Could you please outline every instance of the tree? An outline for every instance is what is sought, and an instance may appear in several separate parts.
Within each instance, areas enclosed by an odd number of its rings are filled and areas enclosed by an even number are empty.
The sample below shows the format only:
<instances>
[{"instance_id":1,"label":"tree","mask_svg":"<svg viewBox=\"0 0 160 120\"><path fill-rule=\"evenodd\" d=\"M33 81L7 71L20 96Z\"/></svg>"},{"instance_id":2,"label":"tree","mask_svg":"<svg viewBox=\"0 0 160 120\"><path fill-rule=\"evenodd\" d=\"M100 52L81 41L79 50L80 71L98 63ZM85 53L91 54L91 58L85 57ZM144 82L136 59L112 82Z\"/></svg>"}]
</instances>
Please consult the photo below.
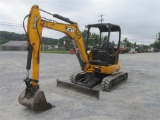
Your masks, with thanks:
<instances>
[{"instance_id":1,"label":"tree","mask_svg":"<svg viewBox=\"0 0 160 120\"><path fill-rule=\"evenodd\" d=\"M86 44L88 32L87 30L85 30L81 32L82 34L83 39L85 44ZM91 33L89 32L89 36L91 36Z\"/></svg>"},{"instance_id":2,"label":"tree","mask_svg":"<svg viewBox=\"0 0 160 120\"><path fill-rule=\"evenodd\" d=\"M94 33L91 34L91 38L92 38L96 39L94 41L90 41L90 43L95 45L98 44L99 44L99 40L100 38L98 34Z\"/></svg>"},{"instance_id":3,"label":"tree","mask_svg":"<svg viewBox=\"0 0 160 120\"><path fill-rule=\"evenodd\" d=\"M126 43L126 47L132 47L133 46L131 42L129 42L128 38L126 38L122 41L125 43Z\"/></svg>"},{"instance_id":4,"label":"tree","mask_svg":"<svg viewBox=\"0 0 160 120\"><path fill-rule=\"evenodd\" d=\"M158 39L160 42L160 31L158 34Z\"/></svg>"},{"instance_id":5,"label":"tree","mask_svg":"<svg viewBox=\"0 0 160 120\"><path fill-rule=\"evenodd\" d=\"M17 33L4 31L0 31L0 44L2 44L6 43L10 41L27 41L27 36L24 34L19 34ZM44 37L42 37L42 39L41 43L43 44L44 43L46 45L52 45L57 44L57 39L50 38Z\"/></svg>"},{"instance_id":6,"label":"tree","mask_svg":"<svg viewBox=\"0 0 160 120\"><path fill-rule=\"evenodd\" d=\"M154 43L150 44L150 47L152 47L156 49L159 49L160 51L160 41L157 41L157 39Z\"/></svg>"},{"instance_id":7,"label":"tree","mask_svg":"<svg viewBox=\"0 0 160 120\"><path fill-rule=\"evenodd\" d=\"M89 38L93 38L96 40L94 41L90 41L90 43L95 44L99 44L100 35L98 34L89 32ZM88 32L89 31L85 30L83 31L82 32L82 36L84 40L85 44L86 42L87 36ZM106 35L102 37L102 43L107 42L108 36L107 37Z\"/></svg>"},{"instance_id":8,"label":"tree","mask_svg":"<svg viewBox=\"0 0 160 120\"><path fill-rule=\"evenodd\" d=\"M72 42L69 38L69 37L65 35L66 36L64 36L58 40L58 46L62 46L66 48L66 50L71 50L69 49L74 47ZM64 43L65 40L65 45Z\"/></svg>"},{"instance_id":9,"label":"tree","mask_svg":"<svg viewBox=\"0 0 160 120\"><path fill-rule=\"evenodd\" d=\"M64 35L66 36L63 36L63 37L59 39L57 44L58 46L65 46L66 50L70 50L69 49L74 47L72 42L71 41L68 37L69 36ZM82 37L84 41L84 44L86 44L87 34L88 33L87 30L85 30L80 33L82 33ZM64 41L65 41L65 45L64 45ZM89 33L90 35L92 34L90 33Z\"/></svg>"},{"instance_id":10,"label":"tree","mask_svg":"<svg viewBox=\"0 0 160 120\"><path fill-rule=\"evenodd\" d=\"M102 44L106 42L107 42L108 38L108 36L104 35L106 36L103 36L102 40Z\"/></svg>"},{"instance_id":11,"label":"tree","mask_svg":"<svg viewBox=\"0 0 160 120\"><path fill-rule=\"evenodd\" d=\"M135 41L134 46L135 48L137 45Z\"/></svg>"},{"instance_id":12,"label":"tree","mask_svg":"<svg viewBox=\"0 0 160 120\"><path fill-rule=\"evenodd\" d=\"M64 44L64 40L66 44L65 46L67 50L68 50L73 47L73 46L68 37L66 36L64 36L58 40L58 46L64 46L63 42ZM99 34L89 32L89 38L93 38L95 39L90 40L92 39L90 39L89 44L90 45L95 45L99 44L99 40L100 38ZM85 30L80 33L82 33L82 37L84 41L84 44L86 44L88 32L89 31ZM108 38L107 36L103 36L102 41L102 43L106 42Z\"/></svg>"}]
</instances>

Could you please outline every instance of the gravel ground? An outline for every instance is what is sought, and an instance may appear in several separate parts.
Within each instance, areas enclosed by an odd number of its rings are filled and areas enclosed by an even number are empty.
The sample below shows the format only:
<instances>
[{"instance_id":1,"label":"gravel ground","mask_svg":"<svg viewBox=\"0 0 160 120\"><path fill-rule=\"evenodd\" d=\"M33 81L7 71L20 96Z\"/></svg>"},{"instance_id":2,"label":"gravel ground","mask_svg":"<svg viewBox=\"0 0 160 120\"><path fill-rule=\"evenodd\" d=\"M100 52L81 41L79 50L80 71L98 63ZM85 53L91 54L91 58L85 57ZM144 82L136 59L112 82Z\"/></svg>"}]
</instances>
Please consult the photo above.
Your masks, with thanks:
<instances>
[{"instance_id":1,"label":"gravel ground","mask_svg":"<svg viewBox=\"0 0 160 120\"><path fill-rule=\"evenodd\" d=\"M56 88L56 79L65 80L69 80L69 76L73 73L80 70L79 64L75 55L65 54L49 54L45 53L41 54L40 84L41 87L44 91L48 102L53 103L56 107L47 111L43 112L35 112L30 110L23 106L18 103L18 97L19 95L25 87L25 83L23 82L23 78L25 78L26 71L25 71L27 52L0 52L0 120L28 120L32 119L37 120L98 120L160 120L160 53L154 53L132 54L124 54L120 55L120 60L122 67L122 71L128 71L129 77L127 82L111 92L105 92L101 91L99 100L92 99L85 96L80 95L74 92L66 92L60 88Z\"/></svg>"}]
</instances>

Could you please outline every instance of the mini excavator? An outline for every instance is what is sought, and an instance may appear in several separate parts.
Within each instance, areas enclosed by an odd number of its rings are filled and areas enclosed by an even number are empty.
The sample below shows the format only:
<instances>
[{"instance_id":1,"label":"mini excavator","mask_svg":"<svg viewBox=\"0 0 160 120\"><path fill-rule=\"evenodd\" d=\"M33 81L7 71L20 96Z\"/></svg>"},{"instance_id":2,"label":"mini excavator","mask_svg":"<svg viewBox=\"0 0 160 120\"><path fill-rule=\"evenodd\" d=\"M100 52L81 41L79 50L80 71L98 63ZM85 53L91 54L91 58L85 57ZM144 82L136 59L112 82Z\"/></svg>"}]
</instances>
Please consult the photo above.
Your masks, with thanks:
<instances>
[{"instance_id":1,"label":"mini excavator","mask_svg":"<svg viewBox=\"0 0 160 120\"><path fill-rule=\"evenodd\" d=\"M53 107L53 105L47 102L44 92L40 90L38 82L39 82L39 72L40 58L41 44L42 28L46 28L61 32L65 34L74 41L75 50L77 47L79 51L76 51L76 55L80 64L82 72L76 72L70 76L70 82L66 82L57 80L57 87L64 87L72 89L76 89L76 91L82 91L88 94L93 94L91 95L99 97L97 90L93 89L96 85L101 84L101 89L108 92L115 88L127 80L128 76L128 72L120 72L121 67L119 61L119 53L121 34L121 30L119 25L109 23L95 24L90 24L86 26L88 33L86 43L85 45L83 40L81 32L77 23L72 21L67 18L57 14L53 14L41 9L37 5L33 5L31 9L29 14L24 18L23 25L25 31L28 38L28 52L27 63L26 67L27 71L26 77L24 80L26 87L19 96L18 100L20 104L21 104L35 111L42 111L47 110ZM95 46L89 50L88 49L89 43L92 39L91 40L89 34L91 28L96 28L100 31L99 48ZM112 32L118 32L118 42L115 48L115 44L110 44L110 36ZM67 23L60 23L56 21L45 18L40 16L40 11L50 15L62 21ZM102 33L106 33L108 34L106 43L102 44L101 39ZM27 31L25 30L24 23L28 16ZM29 76L29 71L32 67L32 77Z\"/></svg>"}]
</instances>

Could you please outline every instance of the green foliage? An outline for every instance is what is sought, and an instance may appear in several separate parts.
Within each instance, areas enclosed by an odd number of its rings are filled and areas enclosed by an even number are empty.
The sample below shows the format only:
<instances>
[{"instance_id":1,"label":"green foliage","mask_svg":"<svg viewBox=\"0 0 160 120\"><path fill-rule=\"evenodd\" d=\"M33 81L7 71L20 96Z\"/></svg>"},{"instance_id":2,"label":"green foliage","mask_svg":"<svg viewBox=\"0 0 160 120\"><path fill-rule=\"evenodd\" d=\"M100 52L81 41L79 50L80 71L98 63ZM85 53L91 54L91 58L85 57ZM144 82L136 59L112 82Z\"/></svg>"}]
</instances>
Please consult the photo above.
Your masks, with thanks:
<instances>
[{"instance_id":1,"label":"green foliage","mask_svg":"<svg viewBox=\"0 0 160 120\"><path fill-rule=\"evenodd\" d=\"M160 40L157 41L157 39L154 43L150 44L150 47L152 47L156 49L159 49L160 51Z\"/></svg>"},{"instance_id":2,"label":"green foliage","mask_svg":"<svg viewBox=\"0 0 160 120\"><path fill-rule=\"evenodd\" d=\"M18 34L13 32L1 31L0 32L0 44L3 44L8 42L9 41L18 41L16 40L21 41L27 40L27 36L24 34ZM42 37L42 43L44 43L46 45L53 45L57 44L58 40L56 39L44 37Z\"/></svg>"},{"instance_id":3,"label":"green foliage","mask_svg":"<svg viewBox=\"0 0 160 120\"><path fill-rule=\"evenodd\" d=\"M90 31L89 36L89 38L94 38L94 40L90 41L89 42L90 46L92 44L96 44L94 45L99 44L100 35L95 33L91 33ZM82 36L84 40L85 44L86 43L87 35L87 30L83 30L85 31L82 31ZM108 36L103 36L102 39L102 43L107 42Z\"/></svg>"},{"instance_id":4,"label":"green foliage","mask_svg":"<svg viewBox=\"0 0 160 120\"><path fill-rule=\"evenodd\" d=\"M8 42L8 40L2 37L0 37L0 44L4 44L4 43Z\"/></svg>"},{"instance_id":5,"label":"green foliage","mask_svg":"<svg viewBox=\"0 0 160 120\"><path fill-rule=\"evenodd\" d=\"M134 44L134 47L138 46L137 45L136 41Z\"/></svg>"},{"instance_id":6,"label":"green foliage","mask_svg":"<svg viewBox=\"0 0 160 120\"><path fill-rule=\"evenodd\" d=\"M160 42L160 31L158 34L158 39Z\"/></svg>"},{"instance_id":7,"label":"green foliage","mask_svg":"<svg viewBox=\"0 0 160 120\"><path fill-rule=\"evenodd\" d=\"M70 50L70 48L73 48L73 45L71 41L68 36L64 36L58 40L58 46L62 46L66 48L66 50ZM64 43L65 40L65 45Z\"/></svg>"},{"instance_id":8,"label":"green foliage","mask_svg":"<svg viewBox=\"0 0 160 120\"><path fill-rule=\"evenodd\" d=\"M42 45L44 43L46 45L57 45L58 41L58 39L55 39L46 37L42 37L42 43L41 41Z\"/></svg>"},{"instance_id":9,"label":"green foliage","mask_svg":"<svg viewBox=\"0 0 160 120\"><path fill-rule=\"evenodd\" d=\"M66 36L64 36L58 40L58 44L56 45L60 46L63 46L64 44L64 40L65 42L65 43L69 40L68 36L64 35Z\"/></svg>"},{"instance_id":10,"label":"green foliage","mask_svg":"<svg viewBox=\"0 0 160 120\"><path fill-rule=\"evenodd\" d=\"M0 31L0 38L3 38L7 40L19 40L20 41L27 40L27 38L25 34L19 34L12 32Z\"/></svg>"},{"instance_id":11,"label":"green foliage","mask_svg":"<svg viewBox=\"0 0 160 120\"><path fill-rule=\"evenodd\" d=\"M91 39L90 44L94 45L99 44L99 42L100 38L98 34L94 33L92 33L90 37L95 39L93 40L92 41Z\"/></svg>"},{"instance_id":12,"label":"green foliage","mask_svg":"<svg viewBox=\"0 0 160 120\"><path fill-rule=\"evenodd\" d=\"M82 34L83 39L85 44L86 44L88 31L86 30L85 30L81 32ZM91 36L91 33L89 33L89 36Z\"/></svg>"},{"instance_id":13,"label":"green foliage","mask_svg":"<svg viewBox=\"0 0 160 120\"><path fill-rule=\"evenodd\" d=\"M126 43L126 47L129 47L130 48L134 46L134 44L129 41L128 38L125 38L123 41L123 43Z\"/></svg>"},{"instance_id":14,"label":"green foliage","mask_svg":"<svg viewBox=\"0 0 160 120\"><path fill-rule=\"evenodd\" d=\"M108 38L108 36L104 35L106 36L103 36L102 40L102 44L106 42L107 42Z\"/></svg>"},{"instance_id":15,"label":"green foliage","mask_svg":"<svg viewBox=\"0 0 160 120\"><path fill-rule=\"evenodd\" d=\"M67 37L69 36L63 36L63 37L59 39L58 44L58 46L62 46L66 48L66 50L70 50L69 49L74 47L72 42L71 42L70 38ZM82 34L82 38L83 36L84 43L86 43L87 35L87 30L85 30L81 32ZM65 44L64 46L64 42L65 40ZM90 33L89 33L90 35L92 34ZM95 36L94 34L93 36Z\"/></svg>"},{"instance_id":16,"label":"green foliage","mask_svg":"<svg viewBox=\"0 0 160 120\"><path fill-rule=\"evenodd\" d=\"M22 41L27 39L25 34L17 34L13 32L0 31L0 44L3 44L11 40L14 40L12 41L17 40Z\"/></svg>"}]
</instances>

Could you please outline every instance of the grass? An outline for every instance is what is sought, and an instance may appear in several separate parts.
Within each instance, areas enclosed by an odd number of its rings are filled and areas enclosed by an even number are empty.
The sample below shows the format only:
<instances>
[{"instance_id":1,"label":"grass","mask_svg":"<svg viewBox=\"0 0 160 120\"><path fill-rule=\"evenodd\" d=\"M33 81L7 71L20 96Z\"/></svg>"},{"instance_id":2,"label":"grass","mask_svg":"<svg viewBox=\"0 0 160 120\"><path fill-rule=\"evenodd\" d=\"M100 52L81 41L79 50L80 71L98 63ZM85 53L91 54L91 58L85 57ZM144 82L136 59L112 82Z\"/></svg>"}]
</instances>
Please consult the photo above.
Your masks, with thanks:
<instances>
[{"instance_id":1,"label":"grass","mask_svg":"<svg viewBox=\"0 0 160 120\"><path fill-rule=\"evenodd\" d=\"M50 53L63 54L70 54L70 52L68 51L41 51L41 53Z\"/></svg>"}]
</instances>

